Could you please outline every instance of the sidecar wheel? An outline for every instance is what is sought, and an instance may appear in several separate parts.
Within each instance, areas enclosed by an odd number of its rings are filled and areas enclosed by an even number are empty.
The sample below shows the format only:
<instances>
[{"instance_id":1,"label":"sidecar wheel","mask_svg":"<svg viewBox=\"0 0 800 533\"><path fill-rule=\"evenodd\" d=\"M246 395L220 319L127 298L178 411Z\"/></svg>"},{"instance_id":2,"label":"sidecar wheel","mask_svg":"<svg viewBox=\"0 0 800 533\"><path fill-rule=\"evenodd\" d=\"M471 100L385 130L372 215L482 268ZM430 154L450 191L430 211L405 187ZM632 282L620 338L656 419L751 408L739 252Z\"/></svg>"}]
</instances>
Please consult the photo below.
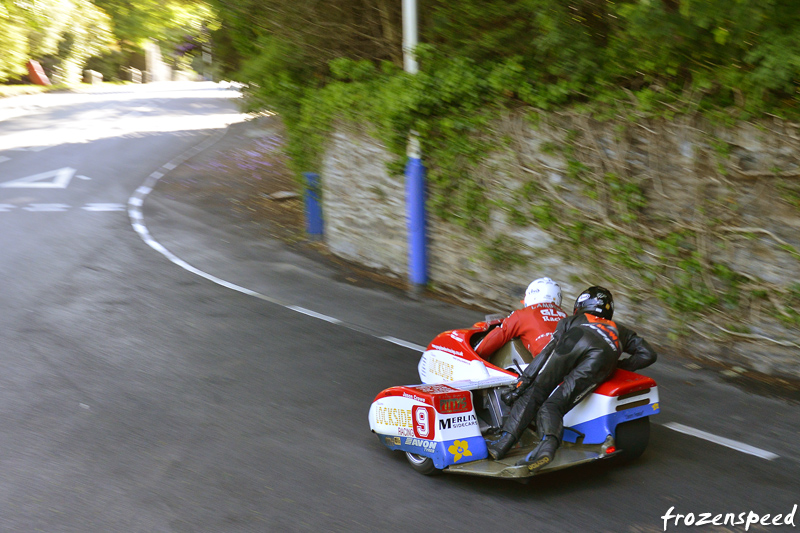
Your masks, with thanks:
<instances>
[{"instance_id":1,"label":"sidecar wheel","mask_svg":"<svg viewBox=\"0 0 800 533\"><path fill-rule=\"evenodd\" d=\"M617 448L621 450L619 457L620 461L625 462L631 461L641 456L644 452L649 442L650 426L650 422L649 417L643 417L632 421L623 423L618 425L615 432L615 443Z\"/></svg>"},{"instance_id":2,"label":"sidecar wheel","mask_svg":"<svg viewBox=\"0 0 800 533\"><path fill-rule=\"evenodd\" d=\"M432 458L427 457L409 452L405 452L409 463L414 470L424 475L436 475L442 472L435 467Z\"/></svg>"}]
</instances>

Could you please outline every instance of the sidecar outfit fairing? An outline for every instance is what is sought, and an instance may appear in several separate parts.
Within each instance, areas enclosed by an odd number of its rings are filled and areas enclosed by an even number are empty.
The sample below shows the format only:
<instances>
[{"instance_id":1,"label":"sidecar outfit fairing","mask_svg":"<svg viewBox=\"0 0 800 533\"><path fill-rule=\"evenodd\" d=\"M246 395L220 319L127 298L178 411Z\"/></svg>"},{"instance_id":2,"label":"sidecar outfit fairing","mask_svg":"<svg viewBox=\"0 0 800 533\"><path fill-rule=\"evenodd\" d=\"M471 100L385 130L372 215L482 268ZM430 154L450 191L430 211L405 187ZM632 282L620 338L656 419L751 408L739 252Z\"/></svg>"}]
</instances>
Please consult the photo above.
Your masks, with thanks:
<instances>
[{"instance_id":1,"label":"sidecar outfit fairing","mask_svg":"<svg viewBox=\"0 0 800 533\"><path fill-rule=\"evenodd\" d=\"M444 332L433 340L421 358L418 369L423 384L392 387L381 392L372 403L369 413L370 428L388 449L404 451L412 467L424 474L443 472L514 478L520 478L616 456L632 459L642 454L649 440L649 417L659 412L658 390L654 379L620 369L565 415L563 443L550 464L533 474L524 466L516 466L516 462L528 455L540 439L533 428L527 428L514 449L503 459L495 462L487 456L486 438L496 438L510 409L500 398L501 391L516 382L517 373L511 369L524 368L533 358L518 341L512 341L486 361L478 356L473 348L498 321L477 323L473 328Z\"/></svg>"}]
</instances>

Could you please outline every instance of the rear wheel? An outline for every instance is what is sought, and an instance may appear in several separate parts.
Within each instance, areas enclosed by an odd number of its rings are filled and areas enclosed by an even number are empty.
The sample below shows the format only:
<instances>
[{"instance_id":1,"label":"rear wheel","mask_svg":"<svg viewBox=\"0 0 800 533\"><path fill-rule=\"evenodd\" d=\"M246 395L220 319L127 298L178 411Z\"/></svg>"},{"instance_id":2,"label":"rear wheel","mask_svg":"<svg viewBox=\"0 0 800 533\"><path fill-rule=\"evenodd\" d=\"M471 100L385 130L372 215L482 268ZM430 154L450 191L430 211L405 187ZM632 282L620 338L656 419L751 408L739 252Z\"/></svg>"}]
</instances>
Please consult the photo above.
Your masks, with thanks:
<instances>
[{"instance_id":1,"label":"rear wheel","mask_svg":"<svg viewBox=\"0 0 800 533\"><path fill-rule=\"evenodd\" d=\"M619 456L620 460L625 462L633 460L641 456L644 452L649 442L650 426L650 422L649 417L644 417L617 425L615 433L615 445L621 452Z\"/></svg>"},{"instance_id":2,"label":"rear wheel","mask_svg":"<svg viewBox=\"0 0 800 533\"><path fill-rule=\"evenodd\" d=\"M423 475L435 475L441 473L441 471L435 467L432 459L431 458L409 452L405 452L408 460L412 468Z\"/></svg>"}]
</instances>

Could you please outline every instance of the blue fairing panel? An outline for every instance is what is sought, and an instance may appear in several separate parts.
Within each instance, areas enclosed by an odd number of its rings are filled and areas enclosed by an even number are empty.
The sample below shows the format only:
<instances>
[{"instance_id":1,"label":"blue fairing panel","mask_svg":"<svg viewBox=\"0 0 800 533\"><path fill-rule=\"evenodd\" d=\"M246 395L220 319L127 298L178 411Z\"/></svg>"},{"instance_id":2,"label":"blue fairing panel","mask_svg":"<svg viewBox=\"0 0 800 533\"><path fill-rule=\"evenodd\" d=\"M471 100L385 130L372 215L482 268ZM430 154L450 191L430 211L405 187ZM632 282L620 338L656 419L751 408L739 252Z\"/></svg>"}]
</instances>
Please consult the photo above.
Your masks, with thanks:
<instances>
[{"instance_id":1,"label":"blue fairing panel","mask_svg":"<svg viewBox=\"0 0 800 533\"><path fill-rule=\"evenodd\" d=\"M468 437L444 442L439 442L409 437L401 437L382 435L377 435L383 444L393 450L398 450L432 458L436 469L442 469L453 464L460 464L485 459L489 456L485 441L481 436Z\"/></svg>"},{"instance_id":2,"label":"blue fairing panel","mask_svg":"<svg viewBox=\"0 0 800 533\"><path fill-rule=\"evenodd\" d=\"M656 414L660 411L658 403L654 403L634 409L628 409L603 416L573 426L564 430L563 441L575 443L581 434L585 435L583 440L583 444L600 444L604 442L608 435L614 435L617 425L622 423Z\"/></svg>"}]
</instances>

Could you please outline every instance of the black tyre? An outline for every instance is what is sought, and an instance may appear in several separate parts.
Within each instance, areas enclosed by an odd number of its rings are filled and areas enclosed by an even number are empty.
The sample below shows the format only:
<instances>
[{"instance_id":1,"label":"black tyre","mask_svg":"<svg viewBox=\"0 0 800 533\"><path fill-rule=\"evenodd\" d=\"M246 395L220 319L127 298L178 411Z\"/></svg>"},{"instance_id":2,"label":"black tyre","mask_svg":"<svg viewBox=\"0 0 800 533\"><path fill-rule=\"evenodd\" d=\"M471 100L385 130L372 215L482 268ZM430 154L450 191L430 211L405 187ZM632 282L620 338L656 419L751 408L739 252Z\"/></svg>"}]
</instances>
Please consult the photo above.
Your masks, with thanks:
<instances>
[{"instance_id":1,"label":"black tyre","mask_svg":"<svg viewBox=\"0 0 800 533\"><path fill-rule=\"evenodd\" d=\"M442 472L435 467L432 458L427 457L409 452L405 452L409 463L414 470L424 475L436 475Z\"/></svg>"},{"instance_id":2,"label":"black tyre","mask_svg":"<svg viewBox=\"0 0 800 533\"><path fill-rule=\"evenodd\" d=\"M617 448L622 451L618 457L621 461L625 462L633 460L641 456L644 452L649 442L650 428L650 422L649 417L644 417L620 424L616 427L615 444Z\"/></svg>"}]
</instances>

